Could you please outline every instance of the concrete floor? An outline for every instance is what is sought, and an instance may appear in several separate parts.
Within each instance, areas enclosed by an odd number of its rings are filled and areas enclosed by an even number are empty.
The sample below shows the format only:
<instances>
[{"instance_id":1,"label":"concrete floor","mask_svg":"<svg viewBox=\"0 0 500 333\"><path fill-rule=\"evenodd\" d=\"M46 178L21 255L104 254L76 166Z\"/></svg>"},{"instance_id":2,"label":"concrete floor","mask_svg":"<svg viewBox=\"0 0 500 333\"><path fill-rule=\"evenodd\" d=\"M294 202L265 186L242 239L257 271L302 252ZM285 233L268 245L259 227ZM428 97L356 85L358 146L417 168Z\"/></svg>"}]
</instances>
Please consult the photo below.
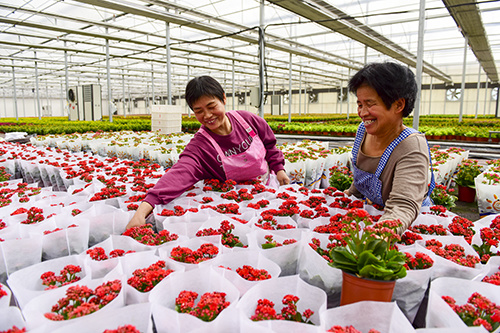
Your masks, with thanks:
<instances>
[{"instance_id":1,"label":"concrete floor","mask_svg":"<svg viewBox=\"0 0 500 333\"><path fill-rule=\"evenodd\" d=\"M481 218L478 212L478 208L477 203L476 201L471 203L457 201L455 202L456 206L456 207L452 208L450 211L458 215L468 219L473 222L476 221Z\"/></svg>"}]
</instances>

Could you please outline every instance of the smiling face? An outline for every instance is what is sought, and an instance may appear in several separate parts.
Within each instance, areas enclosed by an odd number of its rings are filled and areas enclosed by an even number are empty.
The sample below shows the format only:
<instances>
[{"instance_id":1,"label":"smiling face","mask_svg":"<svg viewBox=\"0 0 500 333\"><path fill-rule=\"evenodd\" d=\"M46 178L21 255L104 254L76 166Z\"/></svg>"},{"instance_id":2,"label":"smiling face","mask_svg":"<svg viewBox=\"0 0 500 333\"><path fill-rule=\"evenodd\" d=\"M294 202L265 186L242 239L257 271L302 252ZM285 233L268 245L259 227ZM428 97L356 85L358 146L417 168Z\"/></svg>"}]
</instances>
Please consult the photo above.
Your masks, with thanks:
<instances>
[{"instance_id":1,"label":"smiling face","mask_svg":"<svg viewBox=\"0 0 500 333\"><path fill-rule=\"evenodd\" d=\"M399 130L402 124L402 120L403 116L401 111L403 110L405 103L404 99L396 100L389 109L385 105L375 89L368 85L364 84L356 90L358 110L358 114L364 123L367 133L378 137L391 136L395 131Z\"/></svg>"},{"instance_id":2,"label":"smiling face","mask_svg":"<svg viewBox=\"0 0 500 333\"><path fill-rule=\"evenodd\" d=\"M226 115L225 108L226 99L224 95L224 101L222 101L217 98L213 96L202 96L192 104L192 109L194 113L197 120L203 125L211 131L217 134L222 135L226 135L230 134L231 130L230 122Z\"/></svg>"}]
</instances>

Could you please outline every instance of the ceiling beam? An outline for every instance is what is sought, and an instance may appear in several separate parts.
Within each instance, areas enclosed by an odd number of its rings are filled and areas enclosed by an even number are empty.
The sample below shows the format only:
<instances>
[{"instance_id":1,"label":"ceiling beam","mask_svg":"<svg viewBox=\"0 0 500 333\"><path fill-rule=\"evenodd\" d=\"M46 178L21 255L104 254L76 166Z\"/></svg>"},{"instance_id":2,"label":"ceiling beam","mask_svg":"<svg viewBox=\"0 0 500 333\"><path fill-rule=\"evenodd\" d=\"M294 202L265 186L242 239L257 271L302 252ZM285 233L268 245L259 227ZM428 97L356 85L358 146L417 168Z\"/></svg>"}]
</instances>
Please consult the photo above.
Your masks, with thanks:
<instances>
[{"instance_id":1,"label":"ceiling beam","mask_svg":"<svg viewBox=\"0 0 500 333\"><path fill-rule=\"evenodd\" d=\"M76 1L89 4L96 6L119 11L170 23L176 24L181 26L210 33L216 35L234 39L253 44L258 44L259 41L256 33L250 35L241 30L237 31L220 28L212 24L207 24L178 15L172 14L165 10L160 10L146 6L142 6L122 0L74 0ZM266 41L266 47L276 50L319 61L357 70L361 68L361 64L349 60L324 51L315 49L289 40L278 41L274 40ZM253 28L247 28L249 31Z\"/></svg>"},{"instance_id":2,"label":"ceiling beam","mask_svg":"<svg viewBox=\"0 0 500 333\"><path fill-rule=\"evenodd\" d=\"M355 19L339 9L322 0L267 0L270 2L329 29L361 43L408 65L416 68L417 57L413 54L361 22ZM432 65L424 61L423 70L425 73L446 83L451 83L452 80L450 76Z\"/></svg>"},{"instance_id":3,"label":"ceiling beam","mask_svg":"<svg viewBox=\"0 0 500 333\"><path fill-rule=\"evenodd\" d=\"M468 43L483 69L489 78L493 83L497 83L499 79L497 70L490 45L488 40L477 4L469 2L471 0L443 0L443 2L459 28L463 35L468 37Z\"/></svg>"}]
</instances>

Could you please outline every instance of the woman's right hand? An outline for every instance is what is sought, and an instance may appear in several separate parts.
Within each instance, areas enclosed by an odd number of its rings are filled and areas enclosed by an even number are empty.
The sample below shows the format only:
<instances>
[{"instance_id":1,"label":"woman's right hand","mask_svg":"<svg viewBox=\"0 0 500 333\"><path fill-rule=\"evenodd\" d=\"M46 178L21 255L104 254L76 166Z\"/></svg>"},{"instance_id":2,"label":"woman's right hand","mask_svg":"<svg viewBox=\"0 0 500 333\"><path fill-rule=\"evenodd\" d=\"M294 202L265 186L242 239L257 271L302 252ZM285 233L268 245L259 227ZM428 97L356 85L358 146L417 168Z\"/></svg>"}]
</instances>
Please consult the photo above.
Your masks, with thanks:
<instances>
[{"instance_id":1,"label":"woman's right hand","mask_svg":"<svg viewBox=\"0 0 500 333\"><path fill-rule=\"evenodd\" d=\"M126 231L130 228L140 226L146 224L146 217L152 212L153 208L150 204L146 202L142 202L139 206L137 210L134 215L129 222L126 227Z\"/></svg>"}]
</instances>

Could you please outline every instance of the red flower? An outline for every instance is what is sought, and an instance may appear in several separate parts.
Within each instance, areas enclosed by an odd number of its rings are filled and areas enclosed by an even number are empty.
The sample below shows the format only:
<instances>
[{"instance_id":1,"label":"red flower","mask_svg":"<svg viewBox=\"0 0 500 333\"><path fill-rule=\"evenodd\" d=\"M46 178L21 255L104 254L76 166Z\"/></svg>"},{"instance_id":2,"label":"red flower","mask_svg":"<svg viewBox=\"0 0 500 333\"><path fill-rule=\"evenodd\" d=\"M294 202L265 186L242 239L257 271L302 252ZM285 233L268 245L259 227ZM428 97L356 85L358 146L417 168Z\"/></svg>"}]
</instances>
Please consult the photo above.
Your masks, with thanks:
<instances>
[{"instance_id":1,"label":"red flower","mask_svg":"<svg viewBox=\"0 0 500 333\"><path fill-rule=\"evenodd\" d=\"M214 245L209 243L205 243L200 246L200 248L194 251L186 247L176 246L178 247L173 248L170 254L170 257L175 260L181 262L197 264L200 262L208 260L213 258L218 255L219 249Z\"/></svg>"},{"instance_id":2,"label":"red flower","mask_svg":"<svg viewBox=\"0 0 500 333\"><path fill-rule=\"evenodd\" d=\"M143 292L147 292L154 288L155 286L167 276L174 271L170 269L165 269L165 261L161 260L153 264L146 268L142 269L137 269L133 272L133 276L127 280L127 283L139 291Z\"/></svg>"},{"instance_id":3,"label":"red flower","mask_svg":"<svg viewBox=\"0 0 500 333\"><path fill-rule=\"evenodd\" d=\"M303 314L297 311L297 303L300 299L296 296L291 294L283 296L282 303L285 305L282 309L279 315L274 308L274 303L267 299L259 299L257 303L256 309L254 314L249 318L254 321L269 320L284 320L300 322L311 324L313 323L309 319L314 313L311 309L306 309Z\"/></svg>"},{"instance_id":4,"label":"red flower","mask_svg":"<svg viewBox=\"0 0 500 333\"><path fill-rule=\"evenodd\" d=\"M226 301L226 294L222 292L216 292L206 293L201 296L197 305L194 304L198 296L197 292L187 291L185 290L180 292L179 296L176 298L175 305L176 311L183 313L188 313L199 318L200 319L208 322L213 320L226 308L231 304Z\"/></svg>"}]
</instances>

